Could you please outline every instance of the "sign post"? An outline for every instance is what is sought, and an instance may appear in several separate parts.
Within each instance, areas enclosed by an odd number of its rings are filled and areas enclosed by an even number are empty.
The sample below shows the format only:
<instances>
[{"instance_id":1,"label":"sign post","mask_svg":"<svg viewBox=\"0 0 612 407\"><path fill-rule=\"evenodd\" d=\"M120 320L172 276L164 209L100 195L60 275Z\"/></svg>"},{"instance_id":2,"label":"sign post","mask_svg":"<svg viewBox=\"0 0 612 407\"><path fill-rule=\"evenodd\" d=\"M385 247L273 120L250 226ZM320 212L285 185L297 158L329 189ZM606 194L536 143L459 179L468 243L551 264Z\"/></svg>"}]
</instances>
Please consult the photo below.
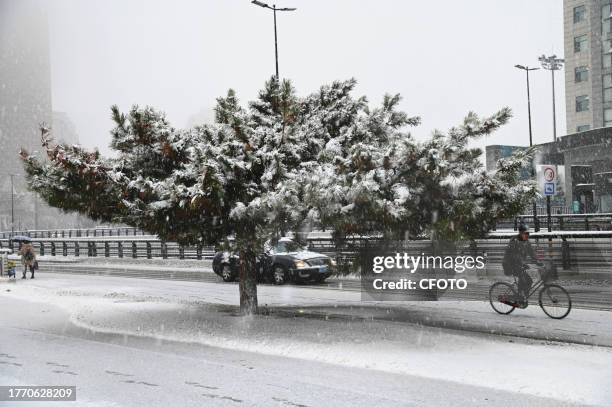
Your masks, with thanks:
<instances>
[{"instance_id":1,"label":"sign post","mask_svg":"<svg viewBox=\"0 0 612 407\"><path fill-rule=\"evenodd\" d=\"M557 191L557 169L556 165L538 165L538 183L540 187L540 192L546 197L547 211L547 224L549 233L552 229L551 220L551 196L556 195Z\"/></svg>"},{"instance_id":2,"label":"sign post","mask_svg":"<svg viewBox=\"0 0 612 407\"><path fill-rule=\"evenodd\" d=\"M558 173L557 166L553 165L540 165L538 168L538 183L540 186L540 191L546 197L547 213L547 226L548 232L552 232L551 215L551 196L554 196L557 192L557 187ZM552 260L552 237L549 235L548 240L549 260Z\"/></svg>"}]
</instances>

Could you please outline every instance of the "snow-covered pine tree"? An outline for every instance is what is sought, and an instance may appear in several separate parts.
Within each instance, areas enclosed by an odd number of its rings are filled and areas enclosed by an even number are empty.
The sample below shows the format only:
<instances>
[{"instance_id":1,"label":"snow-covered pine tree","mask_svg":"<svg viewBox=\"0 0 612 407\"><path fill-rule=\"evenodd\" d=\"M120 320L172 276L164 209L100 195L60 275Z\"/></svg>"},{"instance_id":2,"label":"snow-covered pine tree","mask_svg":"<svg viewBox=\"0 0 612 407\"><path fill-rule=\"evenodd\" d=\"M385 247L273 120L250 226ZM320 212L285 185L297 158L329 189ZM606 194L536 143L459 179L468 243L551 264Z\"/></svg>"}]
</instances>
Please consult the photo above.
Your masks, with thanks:
<instances>
[{"instance_id":1,"label":"snow-covered pine tree","mask_svg":"<svg viewBox=\"0 0 612 407\"><path fill-rule=\"evenodd\" d=\"M133 107L127 115L121 114L116 107L112 107L112 117L116 125L112 132L111 147L118 152L117 158L105 159L96 152L89 152L77 146L53 145L45 129L43 146L50 160L46 163L23 151L22 156L31 187L52 205L102 220L128 224L156 234L163 240L170 240L185 244L217 243L234 234L241 259L240 278L241 309L246 315L257 311L255 260L263 241L281 231L293 228L299 219L298 197L290 182L283 183L300 164L299 143L294 139L293 128L300 110L299 101L289 81L279 82L273 77L248 109L242 109L233 90L217 101L216 123L185 130L176 130L169 125L163 114L149 107Z\"/></svg>"},{"instance_id":2,"label":"snow-covered pine tree","mask_svg":"<svg viewBox=\"0 0 612 407\"><path fill-rule=\"evenodd\" d=\"M285 231L297 229L305 220L333 230L336 236L382 232L388 237L401 237L406 230L413 236L426 234L454 238L479 235L489 229L497 218L516 214L533 194L533 184L518 180L518 171L526 159L525 155L502 161L496 174L483 172L479 159L481 150L467 148L471 139L494 130L508 120L510 113L506 108L485 121L470 113L462 125L444 134L435 131L430 141L417 142L404 129L420 122L398 110L399 96L385 96L381 107L370 109L365 97L352 97L355 80L335 82L304 98L297 97L291 83L273 78L267 82L256 100L243 109L233 91L217 100L216 123L180 131L171 127L163 114L149 107L133 107L127 116L112 108L114 124L111 147L118 153L116 158L106 158L77 146L51 145L47 130L43 128L43 144L49 160L43 161L22 151L22 156L31 188L51 205L101 220L128 224L158 235L162 239L187 244L219 243L233 234L240 254L240 305L244 315L257 311L255 260L263 241Z\"/></svg>"},{"instance_id":3,"label":"snow-covered pine tree","mask_svg":"<svg viewBox=\"0 0 612 407\"><path fill-rule=\"evenodd\" d=\"M308 199L311 204L310 216L322 225L330 225L339 240L349 235L383 234L386 239L398 239L406 236L452 240L481 238L494 226L497 219L513 216L520 212L535 196L534 182L519 179L520 170L529 163L533 151L527 150L499 162L497 171L487 174L480 160L483 150L469 147L469 142L500 127L508 121L511 115L510 110L506 108L483 120L473 113L468 114L462 125L452 128L446 134L435 130L429 140L420 143L404 130L407 126L418 124L418 118L409 118L397 109L399 95L384 97L382 108L370 110L365 106L353 111L347 125L339 132L343 135L330 141L320 155L316 166L302 174Z\"/></svg>"},{"instance_id":4,"label":"snow-covered pine tree","mask_svg":"<svg viewBox=\"0 0 612 407\"><path fill-rule=\"evenodd\" d=\"M113 165L112 161L102 158L98 151L87 151L76 145L53 145L49 129L43 125L41 129L41 144L45 152L46 160L30 155L23 148L20 154L23 161L30 189L35 191L52 206L61 208L67 211L82 213L94 220L105 222L111 222L123 217L120 204L121 189L118 185L108 182L107 172Z\"/></svg>"}]
</instances>

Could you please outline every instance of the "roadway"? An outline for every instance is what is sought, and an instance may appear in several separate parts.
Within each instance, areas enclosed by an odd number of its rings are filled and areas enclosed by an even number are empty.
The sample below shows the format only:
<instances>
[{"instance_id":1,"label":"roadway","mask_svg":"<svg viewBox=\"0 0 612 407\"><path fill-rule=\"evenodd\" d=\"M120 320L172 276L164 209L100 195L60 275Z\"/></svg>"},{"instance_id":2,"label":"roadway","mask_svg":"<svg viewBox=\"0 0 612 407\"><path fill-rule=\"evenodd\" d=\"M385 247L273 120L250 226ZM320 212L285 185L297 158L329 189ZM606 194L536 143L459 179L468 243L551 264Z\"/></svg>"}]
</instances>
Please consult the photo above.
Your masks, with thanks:
<instances>
[{"instance_id":1,"label":"roadway","mask_svg":"<svg viewBox=\"0 0 612 407\"><path fill-rule=\"evenodd\" d=\"M88 261L69 263L41 262L41 271L46 272L116 276L151 279L185 281L195 281L212 283L225 284L210 268L210 261L190 262L199 266L188 268L177 261L174 266L147 263L147 261L126 260L127 264L116 260L106 264L102 259L94 263ZM574 308L605 310L612 310L612 286L607 273L590 273L586 276L578 275L563 275L558 283L566 288L570 292ZM440 299L445 300L461 300L488 301L488 290L493 281L497 281L497 277L483 277L470 276L467 290L449 290ZM361 281L356 278L330 278L323 284L299 286L307 289L321 290L361 291ZM499 276L499 271L491 271ZM601 276L593 279L592 276Z\"/></svg>"},{"instance_id":2,"label":"roadway","mask_svg":"<svg viewBox=\"0 0 612 407\"><path fill-rule=\"evenodd\" d=\"M292 331L293 343L283 345L293 355L279 355L246 346L250 351L244 351L235 339L224 341L224 346L212 346L189 340L171 340L137 332L135 320L128 324L133 333L113 333L94 328L90 329L74 324L74 315L47 298L43 301L33 302L7 295L3 289L0 298L2 340L0 344L0 385L76 385L78 401L62 404L87 407L240 406L314 407L319 406L483 406L512 404L518 406L562 406L604 404L609 398L604 394L605 382L595 377L594 383L576 383L569 373L579 372L583 377L601 373L601 364L612 357L610 353L597 354L598 362L588 355L588 363L582 362L583 349L571 355L536 345L498 342L483 358L467 363L470 355L454 362L443 344L439 351L423 343L418 354L430 361L415 366L432 366L431 371L393 372L381 365L377 367L358 366L360 355L351 343L330 346L317 353L322 360L310 360L299 351L308 348ZM493 374L500 369L490 362L490 354L500 354L499 346L510 346L513 352L524 352L530 373L529 378L516 368L506 373L503 380ZM124 278L85 276L74 276L67 286L84 301L92 298L81 290L85 281L97 286L104 285L108 293L117 293ZM118 315L112 307L125 307L129 299L118 295L101 310L105 322ZM3 406L57 406L58 402L4 402ZM477 340L444 336L441 341L440 333L431 333L433 340L453 343ZM423 335L423 328L414 333L402 330L406 345L416 343L417 335ZM538 365L543 361L562 365L551 374ZM60 279L43 274L40 281L28 280L25 284L44 284L43 279L59 284ZM332 363L324 357L342 357L348 351L353 361ZM411 350L402 350L396 355L390 350L388 356L397 361L401 356L416 353L413 345ZM129 309L138 321L138 329L148 319L135 308ZM371 350L386 349L371 341ZM91 317L91 306L79 311ZM312 336L319 331L306 326L307 333ZM414 363L402 362L407 368L414 369ZM273 332L267 342L279 340ZM170 282L175 290L177 285L194 283ZM452 371L443 369L445 358ZM142 285L142 280L131 279L132 283ZM25 285L17 282L15 292ZM546 385L551 376L555 386ZM78 312L79 308L73 305L70 312ZM160 307L154 313L161 314L164 308ZM199 321L190 321L190 325L197 326ZM313 342L312 349L321 348ZM94 325L95 317L87 320Z\"/></svg>"}]
</instances>

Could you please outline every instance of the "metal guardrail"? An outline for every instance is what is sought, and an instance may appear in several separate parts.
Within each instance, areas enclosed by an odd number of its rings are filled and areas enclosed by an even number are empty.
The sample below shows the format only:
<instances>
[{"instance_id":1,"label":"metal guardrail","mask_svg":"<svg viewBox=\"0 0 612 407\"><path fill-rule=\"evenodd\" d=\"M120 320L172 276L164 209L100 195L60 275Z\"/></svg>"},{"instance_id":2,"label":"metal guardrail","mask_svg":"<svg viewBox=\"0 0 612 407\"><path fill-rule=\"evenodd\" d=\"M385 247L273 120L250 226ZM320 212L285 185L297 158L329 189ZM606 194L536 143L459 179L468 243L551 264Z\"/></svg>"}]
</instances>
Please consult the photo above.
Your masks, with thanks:
<instances>
[{"instance_id":1,"label":"metal guardrail","mask_svg":"<svg viewBox=\"0 0 612 407\"><path fill-rule=\"evenodd\" d=\"M214 247L208 246L194 247L181 245L171 242L163 242L157 239L134 238L114 239L49 239L33 238L32 242L38 255L56 256L132 258L155 259L211 259L215 252ZM608 267L612 273L612 232L583 232L558 231L531 233L532 245L565 269L573 269L585 267ZM472 242L459 242L457 246L457 254L485 255L489 264L500 264L509 238L515 234L511 232L494 232L486 239L479 239ZM375 238L366 239L358 237L347 239L339 246L329 237L316 237L307 239L310 250L329 254L343 261L353 259L358 251L367 244L375 244L379 240ZM428 255L432 253L432 243L427 239L402 242L407 251ZM18 242L0 238L0 248L9 248L16 252L19 246Z\"/></svg>"},{"instance_id":2,"label":"metal guardrail","mask_svg":"<svg viewBox=\"0 0 612 407\"><path fill-rule=\"evenodd\" d=\"M126 239L116 240L80 240L76 239L68 240L45 240L38 239L31 241L38 255L59 256L92 257L137 258L157 258L195 259L199 260L212 258L214 254L214 248L209 246L194 247L184 246L171 242L163 242L156 239L146 239L130 240ZM6 239L0 239L0 248L9 248L17 252L20 243Z\"/></svg>"},{"instance_id":3,"label":"metal guardrail","mask_svg":"<svg viewBox=\"0 0 612 407\"><path fill-rule=\"evenodd\" d=\"M554 263L566 270L578 270L584 268L608 268L612 273L612 232L559 232L546 232L532 233L530 239L533 247L542 257L552 259ZM489 265L501 265L504 254L508 241L516 233L509 232L505 233L491 233L487 239L478 239L472 242L457 242L457 254L472 255L483 255ZM309 238L309 246L311 250L333 255L345 262L353 259L358 251L366 246L366 239L353 238L345 240L341 247L337 247L331 238ZM429 255L433 253L431 240L412 240L403 243L406 250L413 253ZM374 239L368 239L369 244L376 244Z\"/></svg>"},{"instance_id":4,"label":"metal guardrail","mask_svg":"<svg viewBox=\"0 0 612 407\"><path fill-rule=\"evenodd\" d=\"M32 238L48 238L69 239L74 238L89 237L154 236L135 227L121 226L115 227L74 228L60 229L31 230L7 231L0 231L0 239L9 239L12 232L13 236L22 235ZM586 231L597 230L604 231L608 230L612 231L612 213L589 213L585 214L551 214L552 230ZM524 214L515 217L514 219L502 219L497 222L496 229L511 228L516 231L521 222L529 223L533 229L535 223L533 214ZM537 218L541 231L547 227L547 215L537 214Z\"/></svg>"},{"instance_id":5,"label":"metal guardrail","mask_svg":"<svg viewBox=\"0 0 612 407\"><path fill-rule=\"evenodd\" d=\"M603 231L612 230L612 213L588 213L584 214L551 214L551 226L552 230L573 230L577 231L582 230L584 231L597 230ZM548 224L547 221L547 215L538 215L535 217L531 214L516 216L512 222L514 230L517 230L518 226L521 222L529 223L533 229L537 221L541 230L546 229ZM502 225L507 225L509 221L499 221L498 228Z\"/></svg>"},{"instance_id":6,"label":"metal guardrail","mask_svg":"<svg viewBox=\"0 0 612 407\"><path fill-rule=\"evenodd\" d=\"M69 238L92 237L146 236L150 236L151 235L137 228L131 227L99 227L95 228L71 229L30 230L10 231L0 231L0 239L9 239L12 233L13 236L27 236L31 238Z\"/></svg>"}]
</instances>

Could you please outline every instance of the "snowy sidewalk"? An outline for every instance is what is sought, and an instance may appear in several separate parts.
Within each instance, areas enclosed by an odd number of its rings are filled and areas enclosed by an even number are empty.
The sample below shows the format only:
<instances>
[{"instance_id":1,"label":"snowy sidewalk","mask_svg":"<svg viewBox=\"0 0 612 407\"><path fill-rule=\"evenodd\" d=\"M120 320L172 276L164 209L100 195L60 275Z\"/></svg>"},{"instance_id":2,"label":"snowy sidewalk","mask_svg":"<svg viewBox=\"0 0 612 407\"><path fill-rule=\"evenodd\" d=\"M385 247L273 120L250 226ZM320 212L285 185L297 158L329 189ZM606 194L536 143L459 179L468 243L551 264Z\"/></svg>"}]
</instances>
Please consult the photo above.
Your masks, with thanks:
<instances>
[{"instance_id":1,"label":"snowy sidewalk","mask_svg":"<svg viewBox=\"0 0 612 407\"><path fill-rule=\"evenodd\" d=\"M353 319L387 321L412 324L503 336L529 338L547 342L551 341L612 347L612 312L604 311L573 309L568 317L561 321L548 318L536 304L531 304L526 310L515 310L511 315L503 316L494 313L488 302L478 301L441 301L437 302L416 302L367 304L344 307L334 306L287 307L274 311L279 314L328 319Z\"/></svg>"},{"instance_id":2,"label":"snowy sidewalk","mask_svg":"<svg viewBox=\"0 0 612 407\"><path fill-rule=\"evenodd\" d=\"M270 314L248 318L236 316L237 285L127 279L110 277L78 276L67 277L46 275L44 280L29 280L0 285L2 297L54 304L66 309L75 325L98 332L156 338L160 341L180 341L238 350L445 380L587 404L610 405L612 398L608 390L612 384L612 350L606 348L518 338L511 338L470 332L469 325L480 321L485 333L492 325L524 327L526 331L537 328L548 335L550 329L557 334L575 335L580 331L598 340L609 340L612 317L606 312L579 310L562 321L549 320L538 308L528 309L515 316L503 317L493 313L486 304L475 302L404 303L389 308L387 303L364 309L358 293L307 289L298 287L261 287L260 302L269 304ZM432 325L469 328L463 331L424 326L431 321L439 321ZM294 315L310 315L316 318L299 318Z\"/></svg>"}]
</instances>

